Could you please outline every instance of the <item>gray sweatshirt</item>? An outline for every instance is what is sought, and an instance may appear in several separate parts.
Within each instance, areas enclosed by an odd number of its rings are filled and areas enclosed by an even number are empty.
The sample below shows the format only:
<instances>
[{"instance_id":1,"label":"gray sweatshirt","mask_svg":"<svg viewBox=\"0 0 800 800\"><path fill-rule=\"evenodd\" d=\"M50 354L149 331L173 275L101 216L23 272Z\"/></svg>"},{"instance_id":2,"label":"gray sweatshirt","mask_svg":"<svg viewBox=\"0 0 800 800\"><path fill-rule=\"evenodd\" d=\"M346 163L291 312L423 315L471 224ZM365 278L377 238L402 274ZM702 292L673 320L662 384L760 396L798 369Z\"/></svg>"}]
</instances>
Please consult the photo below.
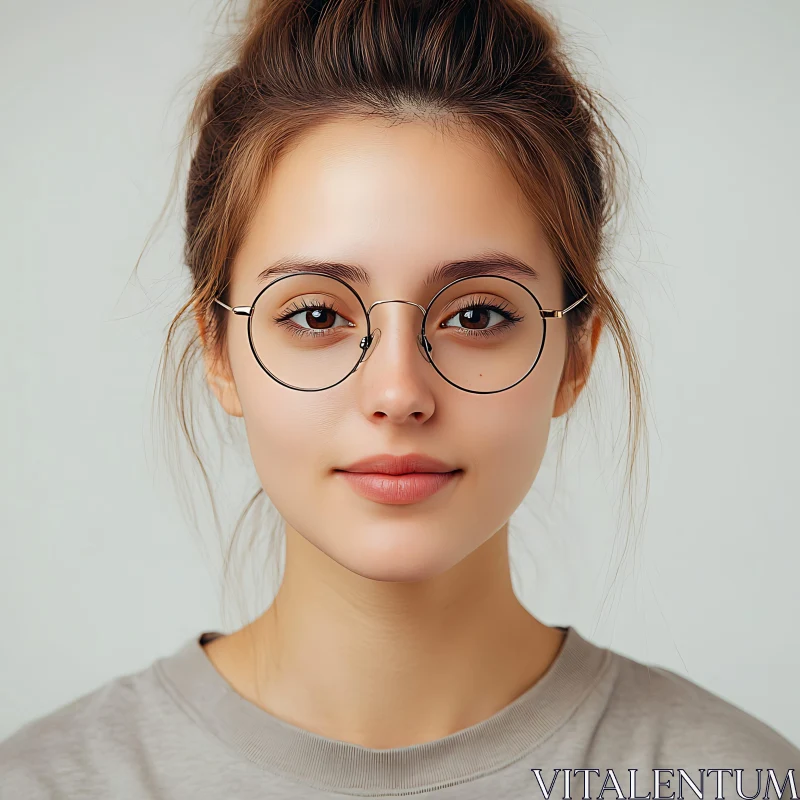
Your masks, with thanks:
<instances>
[{"instance_id":1,"label":"gray sweatshirt","mask_svg":"<svg viewBox=\"0 0 800 800\"><path fill-rule=\"evenodd\" d=\"M194 637L141 671L119 677L43 717L26 724L0 744L0 799L5 800L42 800L46 798L212 800L316 799L347 796L380 797L412 795L455 800L538 798L557 800L652 798L798 798L800 790L800 750L765 723L674 672L635 661L583 638L574 627L568 627L562 648L544 676L521 696L487 719L441 739L383 751L324 737L280 720L237 694L211 663L200 644L221 634L210 630Z\"/></svg>"}]
</instances>

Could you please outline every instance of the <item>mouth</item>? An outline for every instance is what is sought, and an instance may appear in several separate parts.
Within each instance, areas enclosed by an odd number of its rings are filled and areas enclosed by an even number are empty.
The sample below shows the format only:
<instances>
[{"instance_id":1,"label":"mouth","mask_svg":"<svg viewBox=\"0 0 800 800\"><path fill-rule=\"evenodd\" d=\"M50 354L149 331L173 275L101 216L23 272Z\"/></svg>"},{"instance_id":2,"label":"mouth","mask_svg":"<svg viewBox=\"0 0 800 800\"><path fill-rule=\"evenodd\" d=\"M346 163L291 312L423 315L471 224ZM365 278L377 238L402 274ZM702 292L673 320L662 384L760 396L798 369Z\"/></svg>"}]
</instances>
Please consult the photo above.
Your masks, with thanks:
<instances>
[{"instance_id":1,"label":"mouth","mask_svg":"<svg viewBox=\"0 0 800 800\"><path fill-rule=\"evenodd\" d=\"M418 452L403 455L381 454L364 458L345 467L333 470L359 494L368 499L387 504L406 504L420 501L433 495L454 482L463 470L433 457Z\"/></svg>"}]
</instances>

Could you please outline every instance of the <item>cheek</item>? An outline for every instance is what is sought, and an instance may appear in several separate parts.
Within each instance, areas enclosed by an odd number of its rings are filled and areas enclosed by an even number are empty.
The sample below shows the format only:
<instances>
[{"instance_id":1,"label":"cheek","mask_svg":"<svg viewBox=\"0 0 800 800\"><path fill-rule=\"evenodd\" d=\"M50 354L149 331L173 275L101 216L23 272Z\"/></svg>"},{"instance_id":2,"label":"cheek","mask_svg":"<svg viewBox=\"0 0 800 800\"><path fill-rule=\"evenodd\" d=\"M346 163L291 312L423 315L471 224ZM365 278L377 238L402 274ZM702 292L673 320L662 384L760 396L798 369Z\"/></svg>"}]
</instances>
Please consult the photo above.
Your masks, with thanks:
<instances>
[{"instance_id":1,"label":"cheek","mask_svg":"<svg viewBox=\"0 0 800 800\"><path fill-rule=\"evenodd\" d=\"M328 406L320 402L318 393L309 403L310 394L295 392L279 385L266 376L272 386L267 386L259 380L260 391L242 402L249 447L254 466L265 491L280 509L281 498L288 499L297 493L307 495L310 485L308 479L327 464L325 445L330 439L335 428L335 417Z\"/></svg>"},{"instance_id":2,"label":"cheek","mask_svg":"<svg viewBox=\"0 0 800 800\"><path fill-rule=\"evenodd\" d=\"M327 441L334 427L336 413L324 392L314 393L294 391L279 384L263 371L252 355L248 345L245 350L237 350L230 354L232 368L247 434L248 443L254 466L264 489L271 497L277 499L298 486L298 478L319 465L324 448L322 443Z\"/></svg>"},{"instance_id":3,"label":"cheek","mask_svg":"<svg viewBox=\"0 0 800 800\"><path fill-rule=\"evenodd\" d=\"M534 374L513 389L493 396L477 397L470 404L473 413L465 413L456 423L453 430L468 431L464 439L464 450L474 467L472 478L477 493L484 497L505 498L505 503L514 504L523 500L535 478L540 466L547 444L552 416L552 394L549 382Z\"/></svg>"},{"instance_id":4,"label":"cheek","mask_svg":"<svg viewBox=\"0 0 800 800\"><path fill-rule=\"evenodd\" d=\"M534 371L522 382L508 391L490 395L464 395L465 401L447 410L455 418L451 430L467 432L465 445L470 457L474 459L481 481L492 484L493 490L504 487L506 492L526 494L535 478L546 450L563 362L564 347L562 339L548 333L547 345Z\"/></svg>"}]
</instances>

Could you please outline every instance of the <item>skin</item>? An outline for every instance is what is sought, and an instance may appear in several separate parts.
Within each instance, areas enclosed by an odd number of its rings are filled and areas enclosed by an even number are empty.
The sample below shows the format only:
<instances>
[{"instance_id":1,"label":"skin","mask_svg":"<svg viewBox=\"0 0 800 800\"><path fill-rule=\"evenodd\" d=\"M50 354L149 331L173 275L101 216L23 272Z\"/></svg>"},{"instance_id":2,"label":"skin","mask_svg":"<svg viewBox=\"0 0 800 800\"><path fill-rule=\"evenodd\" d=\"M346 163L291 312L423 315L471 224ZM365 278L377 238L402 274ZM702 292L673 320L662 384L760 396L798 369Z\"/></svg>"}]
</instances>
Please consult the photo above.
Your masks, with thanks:
<instances>
[{"instance_id":1,"label":"skin","mask_svg":"<svg viewBox=\"0 0 800 800\"><path fill-rule=\"evenodd\" d=\"M378 346L358 371L334 388L321 392L298 392L279 385L260 368L249 349L245 318L229 314L224 359L207 358L207 378L226 413L244 418L252 458L261 483L286 522L286 568L275 603L252 623L205 646L210 661L240 695L285 721L321 735L374 748L400 747L441 738L490 717L532 686L552 664L563 641L563 633L538 621L519 603L510 583L507 522L531 488L545 451L552 419L569 411L583 387L589 371L570 383L561 380L566 358L566 326L559 320L548 321L546 347L534 372L512 390L489 395L470 394L448 384L425 361L415 345L422 314L411 305L391 303L373 309L373 321L383 332ZM371 274L371 287L353 284L367 307L375 300L401 298L427 304L422 279L437 262L499 249L536 267L540 280L523 279L546 308L564 308L559 268L511 173L476 141L415 121L389 127L372 121L349 120L330 123L309 133L276 166L235 263L228 298L232 305L250 305L260 287L255 278L266 265L286 255L355 263ZM464 472L435 496L410 505L387 505L362 498L331 470L373 453L427 452ZM597 317L582 341L590 365L601 333Z\"/></svg>"}]
</instances>

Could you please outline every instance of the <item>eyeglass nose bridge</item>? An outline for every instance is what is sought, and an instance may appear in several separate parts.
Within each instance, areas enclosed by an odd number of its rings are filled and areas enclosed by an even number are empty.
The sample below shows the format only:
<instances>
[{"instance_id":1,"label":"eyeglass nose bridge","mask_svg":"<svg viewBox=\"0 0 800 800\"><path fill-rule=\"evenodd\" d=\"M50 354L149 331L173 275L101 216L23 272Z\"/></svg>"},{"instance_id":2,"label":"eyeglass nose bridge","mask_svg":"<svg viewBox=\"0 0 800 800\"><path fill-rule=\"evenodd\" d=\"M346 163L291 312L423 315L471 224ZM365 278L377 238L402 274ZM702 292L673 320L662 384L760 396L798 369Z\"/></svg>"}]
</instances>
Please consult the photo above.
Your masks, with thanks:
<instances>
[{"instance_id":1,"label":"eyeglass nose bridge","mask_svg":"<svg viewBox=\"0 0 800 800\"><path fill-rule=\"evenodd\" d=\"M375 331L362 338L359 345L364 352L363 356L356 366L356 370L367 360L375 348L370 346L377 340L380 340L380 329L376 327ZM426 336L420 331L416 338L419 351L424 358L430 363L432 363L431 355L432 347ZM372 310L376 305L395 302L407 304L414 306L420 310L423 314L423 320L427 312L426 308L412 301L401 299L378 300L371 304L367 311L367 317L369 321Z\"/></svg>"}]
</instances>

